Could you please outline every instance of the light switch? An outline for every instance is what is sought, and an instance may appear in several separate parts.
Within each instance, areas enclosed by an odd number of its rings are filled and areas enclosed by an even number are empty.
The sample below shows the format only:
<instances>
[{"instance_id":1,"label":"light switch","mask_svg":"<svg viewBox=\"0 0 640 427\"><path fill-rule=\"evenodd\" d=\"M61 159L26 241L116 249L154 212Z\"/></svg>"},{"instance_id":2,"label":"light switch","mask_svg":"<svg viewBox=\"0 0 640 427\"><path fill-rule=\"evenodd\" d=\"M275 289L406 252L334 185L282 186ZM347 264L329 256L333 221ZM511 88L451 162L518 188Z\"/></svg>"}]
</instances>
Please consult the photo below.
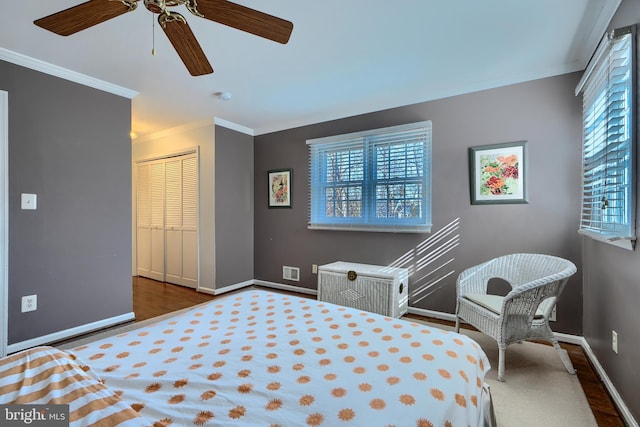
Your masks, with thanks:
<instances>
[{"instance_id":1,"label":"light switch","mask_svg":"<svg viewBox=\"0 0 640 427\"><path fill-rule=\"evenodd\" d=\"M26 210L33 210L37 209L37 195L35 194L22 193L21 198L21 209Z\"/></svg>"}]
</instances>

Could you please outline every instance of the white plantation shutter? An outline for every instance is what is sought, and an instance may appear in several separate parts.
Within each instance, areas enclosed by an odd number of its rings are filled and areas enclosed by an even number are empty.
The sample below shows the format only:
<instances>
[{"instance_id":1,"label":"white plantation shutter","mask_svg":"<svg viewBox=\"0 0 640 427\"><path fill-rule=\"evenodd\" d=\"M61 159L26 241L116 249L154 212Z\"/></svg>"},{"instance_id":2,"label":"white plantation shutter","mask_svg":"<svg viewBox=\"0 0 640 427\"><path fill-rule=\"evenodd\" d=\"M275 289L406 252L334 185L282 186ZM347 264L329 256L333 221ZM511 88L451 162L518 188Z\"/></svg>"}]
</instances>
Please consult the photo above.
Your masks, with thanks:
<instances>
[{"instance_id":1,"label":"white plantation shutter","mask_svg":"<svg viewBox=\"0 0 640 427\"><path fill-rule=\"evenodd\" d=\"M309 147L309 228L313 229L406 232L430 232L431 223L431 122L427 121L412 124L306 141Z\"/></svg>"},{"instance_id":2,"label":"white plantation shutter","mask_svg":"<svg viewBox=\"0 0 640 427\"><path fill-rule=\"evenodd\" d=\"M582 205L579 232L606 241L625 241L630 242L635 240L635 111L635 85L634 48L635 30L630 26L605 36L577 89L583 96Z\"/></svg>"}]
</instances>

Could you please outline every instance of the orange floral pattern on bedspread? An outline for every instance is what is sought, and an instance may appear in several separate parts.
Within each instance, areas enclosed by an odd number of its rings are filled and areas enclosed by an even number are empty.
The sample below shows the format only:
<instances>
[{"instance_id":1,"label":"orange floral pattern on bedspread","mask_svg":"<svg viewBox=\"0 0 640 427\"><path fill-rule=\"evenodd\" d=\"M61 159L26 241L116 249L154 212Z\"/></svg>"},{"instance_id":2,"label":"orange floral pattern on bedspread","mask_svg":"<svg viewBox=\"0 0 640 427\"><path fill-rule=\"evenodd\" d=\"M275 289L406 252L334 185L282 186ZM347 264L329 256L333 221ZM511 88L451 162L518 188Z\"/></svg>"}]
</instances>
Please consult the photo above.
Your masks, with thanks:
<instances>
[{"instance_id":1,"label":"orange floral pattern on bedspread","mask_svg":"<svg viewBox=\"0 0 640 427\"><path fill-rule=\"evenodd\" d=\"M489 362L477 343L464 336L404 320L391 318L295 296L257 290L238 293L197 307L185 313L153 325L73 349L74 354L89 364L109 388L157 425L240 426L415 426L474 426L480 418L479 402Z\"/></svg>"}]
</instances>

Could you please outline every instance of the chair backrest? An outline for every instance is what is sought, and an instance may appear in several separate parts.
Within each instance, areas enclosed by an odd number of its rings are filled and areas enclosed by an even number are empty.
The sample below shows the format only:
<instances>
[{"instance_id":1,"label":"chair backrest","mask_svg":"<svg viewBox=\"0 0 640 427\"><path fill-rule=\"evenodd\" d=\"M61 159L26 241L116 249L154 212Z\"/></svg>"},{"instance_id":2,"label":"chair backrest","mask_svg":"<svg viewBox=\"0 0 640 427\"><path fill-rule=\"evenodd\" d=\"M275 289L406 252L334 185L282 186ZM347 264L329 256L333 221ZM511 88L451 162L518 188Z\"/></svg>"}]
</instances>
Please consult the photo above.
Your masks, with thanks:
<instances>
[{"instance_id":1,"label":"chair backrest","mask_svg":"<svg viewBox=\"0 0 640 427\"><path fill-rule=\"evenodd\" d=\"M490 279L499 278L508 282L513 289L534 283L543 283L570 276L578 270L573 263L565 259L544 254L522 253L517 253L498 257L476 266L463 271L458 278L458 285L470 289L466 292L476 293L485 292Z\"/></svg>"},{"instance_id":2,"label":"chair backrest","mask_svg":"<svg viewBox=\"0 0 640 427\"><path fill-rule=\"evenodd\" d=\"M515 265L519 264L524 271L518 275L519 281L505 297L502 308L503 326L506 340L519 339L518 335L528 330L536 316L539 306L546 321L569 279L577 270L573 263L564 259L547 255L529 254L531 256L522 256L517 258Z\"/></svg>"}]
</instances>

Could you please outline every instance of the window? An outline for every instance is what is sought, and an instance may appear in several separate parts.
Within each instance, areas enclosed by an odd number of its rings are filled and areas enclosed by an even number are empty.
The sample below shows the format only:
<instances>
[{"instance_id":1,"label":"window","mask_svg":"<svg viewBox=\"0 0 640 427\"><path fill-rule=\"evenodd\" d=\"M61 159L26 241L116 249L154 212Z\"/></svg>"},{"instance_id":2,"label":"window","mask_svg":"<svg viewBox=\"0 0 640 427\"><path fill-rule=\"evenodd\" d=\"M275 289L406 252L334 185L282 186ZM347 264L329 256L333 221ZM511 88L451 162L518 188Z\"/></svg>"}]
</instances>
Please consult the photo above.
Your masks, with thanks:
<instances>
[{"instance_id":1,"label":"window","mask_svg":"<svg viewBox=\"0 0 640 427\"><path fill-rule=\"evenodd\" d=\"M413 232L429 232L431 227L431 121L426 121L412 124L311 140L307 141L310 150L309 185L310 209L309 228L364 231Z\"/></svg>"},{"instance_id":2,"label":"window","mask_svg":"<svg viewBox=\"0 0 640 427\"><path fill-rule=\"evenodd\" d=\"M582 198L582 209L579 229L580 233L632 249L635 238L635 72L634 48L635 28L627 27L606 35L598 48L575 92L583 94Z\"/></svg>"}]
</instances>

